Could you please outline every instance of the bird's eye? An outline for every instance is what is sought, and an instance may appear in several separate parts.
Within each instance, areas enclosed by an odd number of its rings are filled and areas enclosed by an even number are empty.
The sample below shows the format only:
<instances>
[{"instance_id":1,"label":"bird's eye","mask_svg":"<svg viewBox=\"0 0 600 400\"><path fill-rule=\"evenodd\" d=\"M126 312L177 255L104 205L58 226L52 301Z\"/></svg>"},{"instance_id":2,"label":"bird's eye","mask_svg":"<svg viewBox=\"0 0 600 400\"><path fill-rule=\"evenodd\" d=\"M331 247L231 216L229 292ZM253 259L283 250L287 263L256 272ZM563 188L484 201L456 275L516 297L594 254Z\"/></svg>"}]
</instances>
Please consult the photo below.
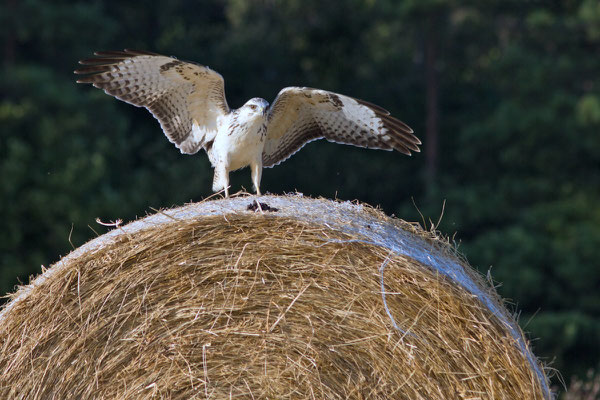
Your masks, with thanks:
<instances>
[{"instance_id":1,"label":"bird's eye","mask_svg":"<svg viewBox=\"0 0 600 400\"><path fill-rule=\"evenodd\" d=\"M250 105L250 107L253 111L254 110L258 107L255 105Z\"/></svg>"}]
</instances>

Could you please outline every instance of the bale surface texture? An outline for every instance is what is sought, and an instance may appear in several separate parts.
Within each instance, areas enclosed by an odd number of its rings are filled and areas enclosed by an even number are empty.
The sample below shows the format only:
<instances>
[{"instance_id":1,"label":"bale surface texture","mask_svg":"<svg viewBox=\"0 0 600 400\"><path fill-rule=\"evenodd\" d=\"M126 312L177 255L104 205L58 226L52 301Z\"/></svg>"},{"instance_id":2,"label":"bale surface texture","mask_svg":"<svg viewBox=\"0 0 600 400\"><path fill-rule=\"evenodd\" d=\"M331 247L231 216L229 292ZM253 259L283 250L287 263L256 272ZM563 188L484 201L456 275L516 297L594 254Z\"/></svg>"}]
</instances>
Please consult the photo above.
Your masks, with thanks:
<instances>
[{"instance_id":1,"label":"bale surface texture","mask_svg":"<svg viewBox=\"0 0 600 400\"><path fill-rule=\"evenodd\" d=\"M212 201L161 212L113 231L81 247L14 294L11 302L0 313L0 399L229 399L550 399L546 379L523 339L522 333L490 288L447 245L432 234L361 205L295 197L262 196L260 200L278 211L259 213L245 210L252 197ZM376 237L383 227L403 238L403 245L423 248L432 260L442 257L465 271L457 278L382 244ZM479 293L461 283L461 279L470 279ZM325 214L320 205L333 211Z\"/></svg>"}]
</instances>

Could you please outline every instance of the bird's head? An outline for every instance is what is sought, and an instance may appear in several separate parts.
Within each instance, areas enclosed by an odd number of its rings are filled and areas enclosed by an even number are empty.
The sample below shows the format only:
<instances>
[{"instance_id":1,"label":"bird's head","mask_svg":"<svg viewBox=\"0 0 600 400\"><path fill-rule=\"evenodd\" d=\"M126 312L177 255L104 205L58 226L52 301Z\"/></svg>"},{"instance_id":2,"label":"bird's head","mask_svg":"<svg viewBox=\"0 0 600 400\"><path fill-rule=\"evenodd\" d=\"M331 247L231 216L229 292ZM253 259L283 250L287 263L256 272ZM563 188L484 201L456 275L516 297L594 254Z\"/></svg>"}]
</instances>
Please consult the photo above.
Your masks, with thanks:
<instances>
[{"instance_id":1,"label":"bird's head","mask_svg":"<svg viewBox=\"0 0 600 400\"><path fill-rule=\"evenodd\" d=\"M264 117L268 109L269 103L265 99L259 98L252 98L245 103L239 110L240 114L248 119L253 119L257 117Z\"/></svg>"}]
</instances>

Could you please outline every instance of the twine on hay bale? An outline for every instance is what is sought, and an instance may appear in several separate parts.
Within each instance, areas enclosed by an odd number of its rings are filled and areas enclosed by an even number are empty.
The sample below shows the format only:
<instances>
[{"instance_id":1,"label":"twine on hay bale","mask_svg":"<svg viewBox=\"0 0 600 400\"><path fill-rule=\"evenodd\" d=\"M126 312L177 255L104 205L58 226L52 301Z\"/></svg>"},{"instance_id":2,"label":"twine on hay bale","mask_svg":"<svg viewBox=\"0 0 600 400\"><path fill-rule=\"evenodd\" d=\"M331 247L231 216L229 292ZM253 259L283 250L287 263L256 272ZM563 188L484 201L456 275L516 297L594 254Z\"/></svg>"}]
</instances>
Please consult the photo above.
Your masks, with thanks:
<instances>
[{"instance_id":1,"label":"twine on hay bale","mask_svg":"<svg viewBox=\"0 0 600 400\"><path fill-rule=\"evenodd\" d=\"M551 399L551 395L541 366L529 350L523 334L496 295L448 246L430 233L361 205L295 197L262 196L259 200L278 211L259 213L246 211L250 197L210 201L161 212L112 231L80 247L16 293L0 314L0 398L33 399L66 398L137 399L308 398L353 399Z\"/></svg>"}]
</instances>

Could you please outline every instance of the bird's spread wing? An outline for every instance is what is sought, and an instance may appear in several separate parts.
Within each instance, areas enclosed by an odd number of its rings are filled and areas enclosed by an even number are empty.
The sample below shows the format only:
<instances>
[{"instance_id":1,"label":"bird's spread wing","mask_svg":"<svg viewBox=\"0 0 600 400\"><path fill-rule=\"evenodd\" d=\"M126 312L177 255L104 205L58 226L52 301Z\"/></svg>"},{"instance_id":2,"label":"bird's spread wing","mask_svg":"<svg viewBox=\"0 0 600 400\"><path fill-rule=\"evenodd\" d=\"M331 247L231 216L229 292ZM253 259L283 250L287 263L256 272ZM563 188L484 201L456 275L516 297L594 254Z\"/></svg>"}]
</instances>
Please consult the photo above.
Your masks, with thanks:
<instances>
[{"instance_id":1,"label":"bird's spread wing","mask_svg":"<svg viewBox=\"0 0 600 400\"><path fill-rule=\"evenodd\" d=\"M216 135L218 118L230 112L224 94L224 81L220 74L204 66L153 53L142 51L126 50L98 52L94 53L97 57L80 61L84 66L74 72L78 74L88 74L79 79L77 83L90 83L121 100L137 106L147 108L160 123L167 138L179 148L182 153L194 154Z\"/></svg>"},{"instance_id":2,"label":"bird's spread wing","mask_svg":"<svg viewBox=\"0 0 600 400\"><path fill-rule=\"evenodd\" d=\"M396 150L408 155L413 151L418 152L420 141L413 133L412 129L402 122L392 117L387 110L367 102L331 92L316 89L296 87L289 87L281 90L268 112L267 135L263 152L263 166L270 167L278 164L290 157L307 143L313 140L324 138L328 141L375 149Z\"/></svg>"}]
</instances>

